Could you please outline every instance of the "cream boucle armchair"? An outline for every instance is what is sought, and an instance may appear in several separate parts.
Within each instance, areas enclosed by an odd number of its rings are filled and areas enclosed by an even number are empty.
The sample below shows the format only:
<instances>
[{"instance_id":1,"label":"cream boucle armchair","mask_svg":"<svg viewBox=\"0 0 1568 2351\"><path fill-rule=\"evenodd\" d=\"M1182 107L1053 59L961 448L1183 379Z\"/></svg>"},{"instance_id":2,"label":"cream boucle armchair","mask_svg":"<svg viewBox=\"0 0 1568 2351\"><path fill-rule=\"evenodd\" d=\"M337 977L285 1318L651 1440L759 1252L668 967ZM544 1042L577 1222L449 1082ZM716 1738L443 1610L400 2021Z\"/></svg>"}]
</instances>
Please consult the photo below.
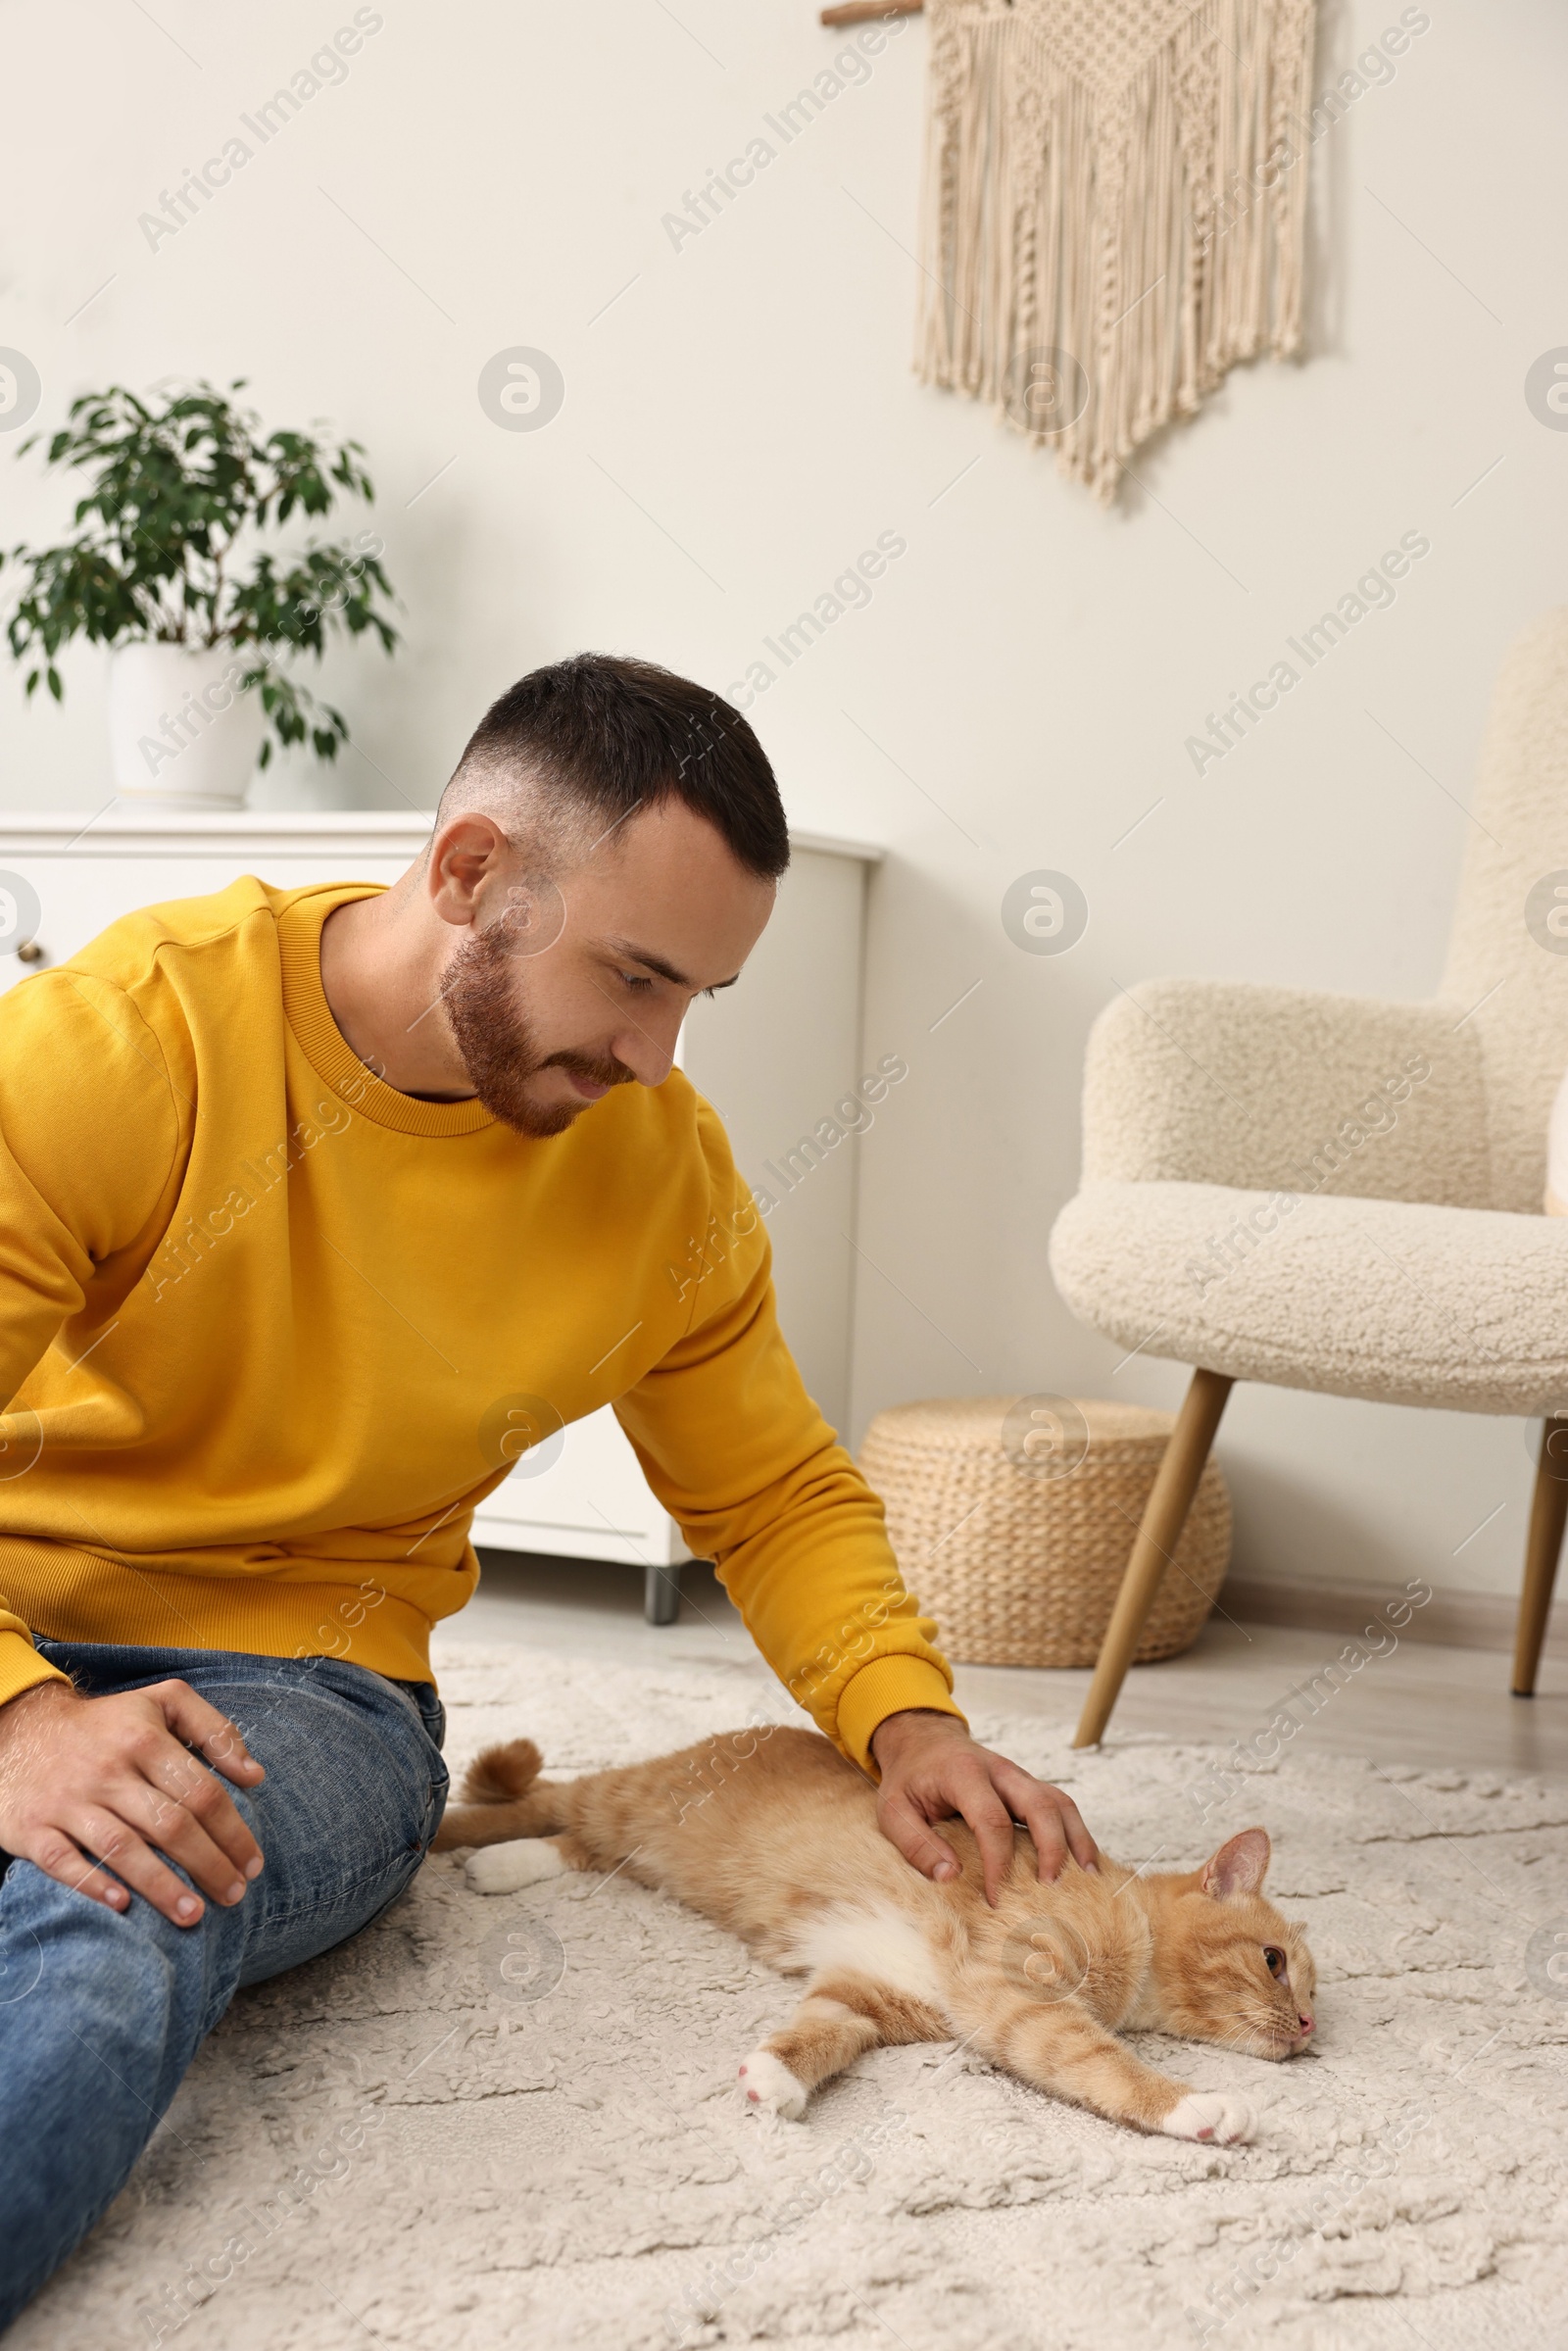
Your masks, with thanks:
<instances>
[{"instance_id":1,"label":"cream boucle armchair","mask_svg":"<svg viewBox=\"0 0 1568 2351\"><path fill-rule=\"evenodd\" d=\"M1198 1366L1131 1555L1077 1735L1080 1746L1100 1740L1182 1525L1232 1383L1243 1378L1364 1398L1544 1419L1520 1610L1512 1689L1533 1692L1568 1503L1568 1435L1555 1427L1568 1413L1568 1220L1542 1214L1549 1108L1568 1062L1568 611L1548 614L1506 657L1491 714L1446 970L1437 999L1406 1004L1227 982L1161 981L1119 998L1097 1020L1087 1051L1083 1182L1051 1236L1052 1270L1071 1311L1123 1346Z\"/></svg>"}]
</instances>

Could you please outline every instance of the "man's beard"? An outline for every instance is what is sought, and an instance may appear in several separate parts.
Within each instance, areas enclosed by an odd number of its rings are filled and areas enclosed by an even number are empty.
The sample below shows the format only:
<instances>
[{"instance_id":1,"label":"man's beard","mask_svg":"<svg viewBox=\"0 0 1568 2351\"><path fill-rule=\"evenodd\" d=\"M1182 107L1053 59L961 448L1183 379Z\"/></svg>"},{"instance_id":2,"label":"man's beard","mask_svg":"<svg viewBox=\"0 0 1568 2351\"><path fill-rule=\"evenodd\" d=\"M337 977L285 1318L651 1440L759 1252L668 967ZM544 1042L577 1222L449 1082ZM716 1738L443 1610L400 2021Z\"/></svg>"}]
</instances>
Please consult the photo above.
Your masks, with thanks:
<instances>
[{"instance_id":1,"label":"man's beard","mask_svg":"<svg viewBox=\"0 0 1568 2351\"><path fill-rule=\"evenodd\" d=\"M504 923L469 932L450 963L442 999L460 1051L478 1099L491 1115L525 1137L544 1140L564 1133L590 1104L582 1100L545 1106L530 1098L527 1083L542 1070L559 1067L606 1088L633 1081L633 1073L616 1060L564 1052L542 1056L516 989L517 954Z\"/></svg>"}]
</instances>

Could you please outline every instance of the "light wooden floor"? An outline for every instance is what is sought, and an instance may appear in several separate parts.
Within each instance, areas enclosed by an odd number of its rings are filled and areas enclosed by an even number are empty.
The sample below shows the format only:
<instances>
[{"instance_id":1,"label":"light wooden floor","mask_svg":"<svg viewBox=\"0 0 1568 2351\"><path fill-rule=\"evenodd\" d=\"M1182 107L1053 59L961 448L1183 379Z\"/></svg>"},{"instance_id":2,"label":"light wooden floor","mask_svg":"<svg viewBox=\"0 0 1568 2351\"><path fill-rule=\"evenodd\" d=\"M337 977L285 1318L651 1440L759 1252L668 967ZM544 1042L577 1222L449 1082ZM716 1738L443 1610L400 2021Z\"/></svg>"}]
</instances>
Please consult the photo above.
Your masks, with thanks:
<instances>
[{"instance_id":1,"label":"light wooden floor","mask_svg":"<svg viewBox=\"0 0 1568 2351\"><path fill-rule=\"evenodd\" d=\"M1568 1665L1549 1657L1543 1663L1541 1694L1529 1701L1509 1696L1507 1655L1403 1640L1396 1651L1367 1662L1346 1688L1309 1687L1344 1645L1335 1634L1258 1625L1231 1625L1216 1615L1184 1657L1131 1671L1109 1733L1142 1732L1226 1743L1249 1740L1289 1704L1301 1727L1290 1744L1383 1760L1568 1777ZM577 1654L597 1648L615 1659L732 1665L756 1655L741 1620L707 1567L685 1568L681 1622L662 1629L643 1620L641 1570L486 1551L477 1597L446 1628L454 1639L516 1641ZM1043 1671L958 1666L956 1679L959 1701L1073 1723L1089 1680L1088 1671Z\"/></svg>"}]
</instances>

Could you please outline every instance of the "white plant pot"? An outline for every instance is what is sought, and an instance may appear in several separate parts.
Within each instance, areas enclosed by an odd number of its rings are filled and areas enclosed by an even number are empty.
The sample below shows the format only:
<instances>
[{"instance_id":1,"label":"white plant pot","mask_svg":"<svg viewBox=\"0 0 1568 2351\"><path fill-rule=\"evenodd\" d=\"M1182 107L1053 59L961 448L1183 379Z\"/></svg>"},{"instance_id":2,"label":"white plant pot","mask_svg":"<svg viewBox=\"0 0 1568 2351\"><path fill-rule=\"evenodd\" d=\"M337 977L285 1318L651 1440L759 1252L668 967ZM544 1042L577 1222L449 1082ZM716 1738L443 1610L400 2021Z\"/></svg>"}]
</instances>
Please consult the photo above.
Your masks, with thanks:
<instances>
[{"instance_id":1,"label":"white plant pot","mask_svg":"<svg viewBox=\"0 0 1568 2351\"><path fill-rule=\"evenodd\" d=\"M207 808L241 806L256 763L267 717L258 692L240 693L239 682L252 660L230 645L191 648L175 644L144 643L120 648L112 657L109 701L111 766L118 793L125 799Z\"/></svg>"}]
</instances>

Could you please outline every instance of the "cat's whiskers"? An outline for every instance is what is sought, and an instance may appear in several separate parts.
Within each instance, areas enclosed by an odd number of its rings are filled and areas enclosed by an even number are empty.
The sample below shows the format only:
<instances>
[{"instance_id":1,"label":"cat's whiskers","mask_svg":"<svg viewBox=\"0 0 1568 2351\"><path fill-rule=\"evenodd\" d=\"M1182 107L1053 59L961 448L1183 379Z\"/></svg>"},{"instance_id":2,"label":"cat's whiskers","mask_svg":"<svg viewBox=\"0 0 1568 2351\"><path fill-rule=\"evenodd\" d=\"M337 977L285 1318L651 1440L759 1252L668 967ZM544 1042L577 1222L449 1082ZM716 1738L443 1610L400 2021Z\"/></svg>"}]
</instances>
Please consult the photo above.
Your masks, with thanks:
<instances>
[{"instance_id":1,"label":"cat's whiskers","mask_svg":"<svg viewBox=\"0 0 1568 2351\"><path fill-rule=\"evenodd\" d=\"M1298 2036L1270 2014L1241 2008L1230 2011L1213 2036L1216 2044L1242 2054L1257 2054L1259 2041L1285 2050L1293 2046Z\"/></svg>"}]
</instances>

